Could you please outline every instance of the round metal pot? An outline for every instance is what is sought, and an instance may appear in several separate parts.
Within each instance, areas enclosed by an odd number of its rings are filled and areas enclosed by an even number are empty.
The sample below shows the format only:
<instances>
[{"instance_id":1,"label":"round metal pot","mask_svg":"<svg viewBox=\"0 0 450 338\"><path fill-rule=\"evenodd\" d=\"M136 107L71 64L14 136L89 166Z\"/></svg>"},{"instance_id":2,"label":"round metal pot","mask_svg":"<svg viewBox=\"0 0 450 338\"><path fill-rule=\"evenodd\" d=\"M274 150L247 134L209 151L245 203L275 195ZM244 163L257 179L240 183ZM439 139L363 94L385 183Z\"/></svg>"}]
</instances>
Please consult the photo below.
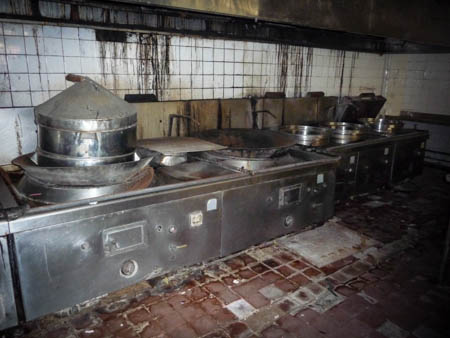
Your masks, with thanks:
<instances>
[{"instance_id":1,"label":"round metal pot","mask_svg":"<svg viewBox=\"0 0 450 338\"><path fill-rule=\"evenodd\" d=\"M39 165L52 166L87 166L130 161L136 148L136 134L137 112L133 106L121 99L90 79L87 78L76 84L35 108L35 113L38 126L38 136L37 159Z\"/></svg>"},{"instance_id":2,"label":"round metal pot","mask_svg":"<svg viewBox=\"0 0 450 338\"><path fill-rule=\"evenodd\" d=\"M362 123L375 132L379 133L388 134L395 134L395 133L403 128L403 122L399 120L379 118L362 118L358 120L358 121Z\"/></svg>"},{"instance_id":3,"label":"round metal pot","mask_svg":"<svg viewBox=\"0 0 450 338\"><path fill-rule=\"evenodd\" d=\"M367 129L364 125L360 124L356 124L344 122L329 122L325 125L332 130L331 138L333 142L340 144L345 144L358 141L364 139L367 134Z\"/></svg>"},{"instance_id":4,"label":"round metal pot","mask_svg":"<svg viewBox=\"0 0 450 338\"><path fill-rule=\"evenodd\" d=\"M128 127L114 130L89 132L83 131L65 130L48 127L43 125L39 125L38 130L38 143L41 150L46 152L79 158L96 157L107 157L124 155L135 151L136 139L136 124Z\"/></svg>"},{"instance_id":5,"label":"round metal pot","mask_svg":"<svg viewBox=\"0 0 450 338\"><path fill-rule=\"evenodd\" d=\"M318 147L327 145L330 141L331 129L327 128L310 126L304 125L286 125L279 129L280 132L294 135L298 144L306 146Z\"/></svg>"}]
</instances>

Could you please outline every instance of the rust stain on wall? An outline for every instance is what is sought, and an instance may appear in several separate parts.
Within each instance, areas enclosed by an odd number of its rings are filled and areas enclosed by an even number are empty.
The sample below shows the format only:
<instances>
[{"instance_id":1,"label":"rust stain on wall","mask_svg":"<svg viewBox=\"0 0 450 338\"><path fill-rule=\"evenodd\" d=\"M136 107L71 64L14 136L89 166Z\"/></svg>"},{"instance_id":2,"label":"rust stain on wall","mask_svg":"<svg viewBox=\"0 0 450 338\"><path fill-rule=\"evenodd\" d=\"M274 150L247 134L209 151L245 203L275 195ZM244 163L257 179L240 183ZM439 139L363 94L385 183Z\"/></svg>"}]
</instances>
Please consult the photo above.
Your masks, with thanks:
<instances>
[{"instance_id":1,"label":"rust stain on wall","mask_svg":"<svg viewBox=\"0 0 450 338\"><path fill-rule=\"evenodd\" d=\"M289 56L289 45L285 44L280 44L278 45L277 46L277 53L278 67L277 71L278 79L278 83L279 91L284 92L286 91L287 77L288 68Z\"/></svg>"},{"instance_id":2,"label":"rust stain on wall","mask_svg":"<svg viewBox=\"0 0 450 338\"><path fill-rule=\"evenodd\" d=\"M352 81L353 76L353 72L355 67L356 60L359 56L359 52L352 52L352 55L350 69L349 81L348 90L348 95L351 95Z\"/></svg>"},{"instance_id":3,"label":"rust stain on wall","mask_svg":"<svg viewBox=\"0 0 450 338\"><path fill-rule=\"evenodd\" d=\"M128 33L127 41L136 41L135 55L129 55L128 43L127 42L107 41L99 41L101 61L101 66L104 85L110 85L115 93L122 88L132 88L131 78L125 81L130 82L125 85L119 82L124 80L120 75L122 69L128 69L127 73L137 74L137 89L139 94L143 94L154 93L159 101L163 98L164 91L168 86L170 79L170 36L165 35L141 33ZM108 83L107 77L108 73L112 75L112 84ZM129 56L134 56L135 62L130 62Z\"/></svg>"},{"instance_id":4,"label":"rust stain on wall","mask_svg":"<svg viewBox=\"0 0 450 338\"><path fill-rule=\"evenodd\" d=\"M19 116L17 116L14 122L14 126L15 130L16 138L18 153L20 155L22 155L23 148L22 145L22 140L21 142L23 132L22 131L21 121Z\"/></svg>"}]
</instances>

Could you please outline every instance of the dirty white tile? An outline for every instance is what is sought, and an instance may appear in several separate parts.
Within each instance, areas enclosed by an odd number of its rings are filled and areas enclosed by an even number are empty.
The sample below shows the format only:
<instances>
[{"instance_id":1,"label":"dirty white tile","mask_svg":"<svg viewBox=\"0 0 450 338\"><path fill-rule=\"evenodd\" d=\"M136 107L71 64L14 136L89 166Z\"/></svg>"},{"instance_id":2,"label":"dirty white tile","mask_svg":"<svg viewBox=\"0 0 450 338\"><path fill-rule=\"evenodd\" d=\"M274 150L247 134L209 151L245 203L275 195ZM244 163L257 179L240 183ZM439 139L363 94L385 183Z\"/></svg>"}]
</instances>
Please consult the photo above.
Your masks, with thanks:
<instances>
[{"instance_id":1,"label":"dirty white tile","mask_svg":"<svg viewBox=\"0 0 450 338\"><path fill-rule=\"evenodd\" d=\"M12 105L11 93L9 91L7 92L0 92L0 107L2 108L11 107Z\"/></svg>"},{"instance_id":2,"label":"dirty white tile","mask_svg":"<svg viewBox=\"0 0 450 338\"><path fill-rule=\"evenodd\" d=\"M214 88L214 92L213 94L215 99L225 98L224 97L224 89L222 88Z\"/></svg>"},{"instance_id":3,"label":"dirty white tile","mask_svg":"<svg viewBox=\"0 0 450 338\"><path fill-rule=\"evenodd\" d=\"M223 87L228 88L234 87L233 86L233 76L231 75L227 75L223 77L224 81L223 79Z\"/></svg>"},{"instance_id":4,"label":"dirty white tile","mask_svg":"<svg viewBox=\"0 0 450 338\"><path fill-rule=\"evenodd\" d=\"M210 39L204 39L203 42L203 47L207 47L211 48L214 47L214 40Z\"/></svg>"},{"instance_id":5,"label":"dirty white tile","mask_svg":"<svg viewBox=\"0 0 450 338\"><path fill-rule=\"evenodd\" d=\"M179 45L182 46L189 46L189 48L192 44L192 39L191 37L183 36L179 38Z\"/></svg>"},{"instance_id":6,"label":"dirty white tile","mask_svg":"<svg viewBox=\"0 0 450 338\"><path fill-rule=\"evenodd\" d=\"M252 75L253 73L253 65L250 63L244 63L243 66L243 74L246 75Z\"/></svg>"},{"instance_id":7,"label":"dirty white tile","mask_svg":"<svg viewBox=\"0 0 450 338\"><path fill-rule=\"evenodd\" d=\"M47 72L46 61L46 57L42 57L34 55L29 55L31 56L27 56L28 72L28 73L32 74L37 73L45 73Z\"/></svg>"},{"instance_id":8,"label":"dirty white tile","mask_svg":"<svg viewBox=\"0 0 450 338\"><path fill-rule=\"evenodd\" d=\"M179 60L187 61L191 60L191 47L181 46L179 48Z\"/></svg>"},{"instance_id":9,"label":"dirty white tile","mask_svg":"<svg viewBox=\"0 0 450 338\"><path fill-rule=\"evenodd\" d=\"M49 38L61 38L61 27L57 26L54 26L47 25L43 26L43 36Z\"/></svg>"},{"instance_id":10,"label":"dirty white tile","mask_svg":"<svg viewBox=\"0 0 450 338\"><path fill-rule=\"evenodd\" d=\"M224 74L229 75L233 75L234 73L234 64L232 63L227 63L229 62L225 63L224 64Z\"/></svg>"},{"instance_id":11,"label":"dirty white tile","mask_svg":"<svg viewBox=\"0 0 450 338\"><path fill-rule=\"evenodd\" d=\"M180 61L180 74L187 75L191 74L192 72L191 65L191 61Z\"/></svg>"},{"instance_id":12,"label":"dirty white tile","mask_svg":"<svg viewBox=\"0 0 450 338\"><path fill-rule=\"evenodd\" d=\"M9 55L7 56L8 64L8 69L10 73L28 73L27 60L26 56L24 55Z\"/></svg>"},{"instance_id":13,"label":"dirty white tile","mask_svg":"<svg viewBox=\"0 0 450 338\"><path fill-rule=\"evenodd\" d=\"M49 95L48 91L32 91L31 94L32 105L35 106L39 105L44 102L48 100L49 96Z\"/></svg>"},{"instance_id":14,"label":"dirty white tile","mask_svg":"<svg viewBox=\"0 0 450 338\"><path fill-rule=\"evenodd\" d=\"M30 87L31 91L44 91L48 90L48 78L47 74L29 74Z\"/></svg>"},{"instance_id":15,"label":"dirty white tile","mask_svg":"<svg viewBox=\"0 0 450 338\"><path fill-rule=\"evenodd\" d=\"M11 89L13 91L23 91L30 90L29 78L29 74L9 74Z\"/></svg>"},{"instance_id":16,"label":"dirty white tile","mask_svg":"<svg viewBox=\"0 0 450 338\"><path fill-rule=\"evenodd\" d=\"M176 100L180 100L180 89L168 89L167 92L166 100L171 100L169 101Z\"/></svg>"},{"instance_id":17,"label":"dirty white tile","mask_svg":"<svg viewBox=\"0 0 450 338\"><path fill-rule=\"evenodd\" d=\"M203 98L202 93L202 89L199 89L195 88L193 89L192 90L192 99L195 100L201 100Z\"/></svg>"},{"instance_id":18,"label":"dirty white tile","mask_svg":"<svg viewBox=\"0 0 450 338\"><path fill-rule=\"evenodd\" d=\"M213 94L213 89L203 89L203 99L212 99L214 95L213 96L214 92Z\"/></svg>"},{"instance_id":19,"label":"dirty white tile","mask_svg":"<svg viewBox=\"0 0 450 338\"><path fill-rule=\"evenodd\" d=\"M62 40L63 48L63 55L66 56L80 56L80 44L79 40L64 39ZM85 42L87 41L83 41L81 42Z\"/></svg>"},{"instance_id":20,"label":"dirty white tile","mask_svg":"<svg viewBox=\"0 0 450 338\"><path fill-rule=\"evenodd\" d=\"M203 88L213 88L214 86L214 76L212 75L203 75Z\"/></svg>"},{"instance_id":21,"label":"dirty white tile","mask_svg":"<svg viewBox=\"0 0 450 338\"><path fill-rule=\"evenodd\" d=\"M5 54L6 49L5 46L4 36L0 35L0 54Z\"/></svg>"},{"instance_id":22,"label":"dirty white tile","mask_svg":"<svg viewBox=\"0 0 450 338\"><path fill-rule=\"evenodd\" d=\"M95 35L95 31L93 29L85 28L79 28L79 39L82 40L94 40L96 39Z\"/></svg>"},{"instance_id":23,"label":"dirty white tile","mask_svg":"<svg viewBox=\"0 0 450 338\"><path fill-rule=\"evenodd\" d=\"M7 60L5 55L0 55L0 73L5 73L9 72L7 70L8 67L7 66Z\"/></svg>"},{"instance_id":24,"label":"dirty white tile","mask_svg":"<svg viewBox=\"0 0 450 338\"><path fill-rule=\"evenodd\" d=\"M224 60L224 49L220 49L214 48L213 56L213 60L216 62L223 62Z\"/></svg>"},{"instance_id":25,"label":"dirty white tile","mask_svg":"<svg viewBox=\"0 0 450 338\"><path fill-rule=\"evenodd\" d=\"M192 61L192 74L194 74L201 75L203 72L203 62L199 61Z\"/></svg>"},{"instance_id":26,"label":"dirty white tile","mask_svg":"<svg viewBox=\"0 0 450 338\"><path fill-rule=\"evenodd\" d=\"M203 74L213 74L214 72L214 63L212 62L203 62Z\"/></svg>"},{"instance_id":27,"label":"dirty white tile","mask_svg":"<svg viewBox=\"0 0 450 338\"><path fill-rule=\"evenodd\" d=\"M0 91L10 91L10 85L9 74L7 73L0 73Z\"/></svg>"},{"instance_id":28,"label":"dirty white tile","mask_svg":"<svg viewBox=\"0 0 450 338\"><path fill-rule=\"evenodd\" d=\"M191 90L192 89L181 89L180 92L180 96L181 100L190 100L192 99Z\"/></svg>"},{"instance_id":29,"label":"dirty white tile","mask_svg":"<svg viewBox=\"0 0 450 338\"><path fill-rule=\"evenodd\" d=\"M175 84L176 86L176 88L190 88L191 84L191 79L189 75L180 75L175 77L175 81L173 84L175 89Z\"/></svg>"},{"instance_id":30,"label":"dirty white tile","mask_svg":"<svg viewBox=\"0 0 450 338\"><path fill-rule=\"evenodd\" d=\"M253 61L253 50L244 50L243 61L247 63L252 63Z\"/></svg>"},{"instance_id":31,"label":"dirty white tile","mask_svg":"<svg viewBox=\"0 0 450 338\"><path fill-rule=\"evenodd\" d=\"M224 87L224 77L221 75L214 75L214 88L220 88Z\"/></svg>"},{"instance_id":32,"label":"dirty white tile","mask_svg":"<svg viewBox=\"0 0 450 338\"><path fill-rule=\"evenodd\" d=\"M387 337L392 338L406 338L409 334L409 332L401 328L392 322L388 320L387 320L375 331L377 331Z\"/></svg>"},{"instance_id":33,"label":"dirty white tile","mask_svg":"<svg viewBox=\"0 0 450 338\"><path fill-rule=\"evenodd\" d=\"M203 79L202 75L193 75L192 78L192 88L203 88Z\"/></svg>"},{"instance_id":34,"label":"dirty white tile","mask_svg":"<svg viewBox=\"0 0 450 338\"><path fill-rule=\"evenodd\" d=\"M227 99L228 98L233 98L233 94L234 94L233 88L224 88L224 91L223 98Z\"/></svg>"},{"instance_id":35,"label":"dirty white tile","mask_svg":"<svg viewBox=\"0 0 450 338\"><path fill-rule=\"evenodd\" d=\"M63 27L61 28L62 38L65 39L79 39L78 27Z\"/></svg>"},{"instance_id":36,"label":"dirty white tile","mask_svg":"<svg viewBox=\"0 0 450 338\"><path fill-rule=\"evenodd\" d=\"M215 75L219 74L220 75L224 74L224 63L222 62L214 62L214 73Z\"/></svg>"},{"instance_id":37,"label":"dirty white tile","mask_svg":"<svg viewBox=\"0 0 450 338\"><path fill-rule=\"evenodd\" d=\"M65 76L65 74L48 74L48 81L49 89L52 90L62 90L66 89Z\"/></svg>"},{"instance_id":38,"label":"dirty white tile","mask_svg":"<svg viewBox=\"0 0 450 338\"><path fill-rule=\"evenodd\" d=\"M10 23L3 23L3 34L6 36L23 36L23 26L22 24Z\"/></svg>"},{"instance_id":39,"label":"dirty white tile","mask_svg":"<svg viewBox=\"0 0 450 338\"><path fill-rule=\"evenodd\" d=\"M84 57L98 57L99 55L98 50L98 46L96 41L91 41L81 40L79 41L80 47L80 55Z\"/></svg>"},{"instance_id":40,"label":"dirty white tile","mask_svg":"<svg viewBox=\"0 0 450 338\"><path fill-rule=\"evenodd\" d=\"M27 37L43 37L43 32L42 25L24 24L23 27L23 35Z\"/></svg>"},{"instance_id":41,"label":"dirty white tile","mask_svg":"<svg viewBox=\"0 0 450 338\"><path fill-rule=\"evenodd\" d=\"M225 41L220 39L216 39L212 41L214 41L214 48L224 48Z\"/></svg>"},{"instance_id":42,"label":"dirty white tile","mask_svg":"<svg viewBox=\"0 0 450 338\"><path fill-rule=\"evenodd\" d=\"M25 45L24 38L21 36L6 36L4 37L5 41L5 45L6 53L9 54L25 54Z\"/></svg>"},{"instance_id":43,"label":"dirty white tile","mask_svg":"<svg viewBox=\"0 0 450 338\"><path fill-rule=\"evenodd\" d=\"M45 37L44 40L44 46L45 50L44 51L45 55L52 56L61 56L63 55L62 44L62 40L58 38L51 38Z\"/></svg>"},{"instance_id":44,"label":"dirty white tile","mask_svg":"<svg viewBox=\"0 0 450 338\"><path fill-rule=\"evenodd\" d=\"M96 74L101 73L101 69L99 59L97 58L92 58L82 57L81 59L81 63L82 73L89 73ZM120 74L120 67L116 67L116 71L115 74Z\"/></svg>"},{"instance_id":45,"label":"dirty white tile","mask_svg":"<svg viewBox=\"0 0 450 338\"><path fill-rule=\"evenodd\" d=\"M65 73L73 73L77 74L82 72L81 65L81 61L80 57L65 57L64 60Z\"/></svg>"},{"instance_id":46,"label":"dirty white tile","mask_svg":"<svg viewBox=\"0 0 450 338\"><path fill-rule=\"evenodd\" d=\"M203 48L203 60L204 62L208 62L213 61L213 49L211 48Z\"/></svg>"},{"instance_id":47,"label":"dirty white tile","mask_svg":"<svg viewBox=\"0 0 450 338\"><path fill-rule=\"evenodd\" d=\"M31 106L31 96L30 92L11 92L13 105L15 107L22 107Z\"/></svg>"},{"instance_id":48,"label":"dirty white tile","mask_svg":"<svg viewBox=\"0 0 450 338\"><path fill-rule=\"evenodd\" d=\"M236 75L238 76L235 75L233 80L234 86L235 87L242 87L243 85L243 76L241 75Z\"/></svg>"},{"instance_id":49,"label":"dirty white tile","mask_svg":"<svg viewBox=\"0 0 450 338\"><path fill-rule=\"evenodd\" d=\"M224 61L230 62L234 62L235 52L233 49L225 49L224 52Z\"/></svg>"},{"instance_id":50,"label":"dirty white tile","mask_svg":"<svg viewBox=\"0 0 450 338\"><path fill-rule=\"evenodd\" d=\"M243 96L243 89L241 88L234 88L233 91L233 97L236 98L242 98Z\"/></svg>"},{"instance_id":51,"label":"dirty white tile","mask_svg":"<svg viewBox=\"0 0 450 338\"><path fill-rule=\"evenodd\" d=\"M256 310L253 306L243 299L239 299L239 300L233 302L227 305L226 308L234 314L239 320L243 320L253 314Z\"/></svg>"},{"instance_id":52,"label":"dirty white tile","mask_svg":"<svg viewBox=\"0 0 450 338\"><path fill-rule=\"evenodd\" d=\"M242 63L234 63L234 74L237 75L242 75L244 74L243 69L244 64Z\"/></svg>"},{"instance_id":53,"label":"dirty white tile","mask_svg":"<svg viewBox=\"0 0 450 338\"><path fill-rule=\"evenodd\" d=\"M35 73L39 73L39 67L40 65L38 56L34 55L29 55L26 57L28 68L28 73L31 74Z\"/></svg>"},{"instance_id":54,"label":"dirty white tile","mask_svg":"<svg viewBox=\"0 0 450 338\"><path fill-rule=\"evenodd\" d=\"M61 56L47 56L46 59L46 66L49 74L50 73L64 73L64 64L63 57Z\"/></svg>"}]
</instances>

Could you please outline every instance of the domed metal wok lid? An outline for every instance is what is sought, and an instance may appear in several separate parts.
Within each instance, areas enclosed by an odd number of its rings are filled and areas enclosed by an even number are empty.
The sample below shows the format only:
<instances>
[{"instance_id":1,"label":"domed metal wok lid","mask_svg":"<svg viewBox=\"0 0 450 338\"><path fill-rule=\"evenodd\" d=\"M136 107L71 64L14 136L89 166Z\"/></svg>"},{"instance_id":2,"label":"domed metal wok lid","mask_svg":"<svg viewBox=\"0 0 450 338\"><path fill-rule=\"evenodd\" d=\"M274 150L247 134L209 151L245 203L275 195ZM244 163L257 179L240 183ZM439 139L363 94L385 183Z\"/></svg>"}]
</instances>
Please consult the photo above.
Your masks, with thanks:
<instances>
[{"instance_id":1,"label":"domed metal wok lid","mask_svg":"<svg viewBox=\"0 0 450 338\"><path fill-rule=\"evenodd\" d=\"M84 131L100 131L116 129L128 127L136 123L137 119L137 112L134 106L121 99L99 84L87 77L75 76L70 74L65 78L70 81L78 81L78 82L35 108L36 122L41 125L69 130Z\"/></svg>"}]
</instances>

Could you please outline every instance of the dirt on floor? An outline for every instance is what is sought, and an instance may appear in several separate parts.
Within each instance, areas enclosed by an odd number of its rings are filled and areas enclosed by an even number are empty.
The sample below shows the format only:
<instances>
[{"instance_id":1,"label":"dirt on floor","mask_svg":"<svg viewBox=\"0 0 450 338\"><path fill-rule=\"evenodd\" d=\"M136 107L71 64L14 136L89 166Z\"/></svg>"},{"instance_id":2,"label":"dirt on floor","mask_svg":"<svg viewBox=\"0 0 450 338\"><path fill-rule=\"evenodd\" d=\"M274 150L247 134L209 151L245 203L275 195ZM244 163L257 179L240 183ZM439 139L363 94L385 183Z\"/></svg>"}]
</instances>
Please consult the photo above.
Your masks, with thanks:
<instances>
[{"instance_id":1,"label":"dirt on floor","mask_svg":"<svg viewBox=\"0 0 450 338\"><path fill-rule=\"evenodd\" d=\"M2 336L15 337L227 337L353 337L426 338L450 336L450 273L446 274L443 281L439 281L446 232L449 226L450 184L444 182L444 171L427 168L424 175L394 188L342 202L336 206L336 216L321 227L299 234L292 234L207 264L187 268L125 289L93 302L87 307L76 307L67 313L51 315L4 332Z\"/></svg>"}]
</instances>

